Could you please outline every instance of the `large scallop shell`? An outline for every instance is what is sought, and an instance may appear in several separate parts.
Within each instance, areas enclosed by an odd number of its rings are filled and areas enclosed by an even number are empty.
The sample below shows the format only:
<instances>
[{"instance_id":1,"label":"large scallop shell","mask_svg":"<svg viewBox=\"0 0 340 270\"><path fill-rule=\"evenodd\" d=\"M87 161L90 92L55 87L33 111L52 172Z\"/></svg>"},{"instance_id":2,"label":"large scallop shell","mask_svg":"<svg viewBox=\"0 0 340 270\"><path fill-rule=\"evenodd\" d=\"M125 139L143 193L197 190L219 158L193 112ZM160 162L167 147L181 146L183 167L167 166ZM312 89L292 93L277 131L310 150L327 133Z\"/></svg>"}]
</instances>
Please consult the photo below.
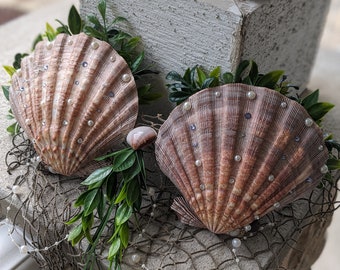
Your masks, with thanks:
<instances>
[{"instance_id":1,"label":"large scallop shell","mask_svg":"<svg viewBox=\"0 0 340 270\"><path fill-rule=\"evenodd\" d=\"M240 84L231 84L210 89L206 89L190 97L186 102L175 108L160 129L156 143L156 158L161 169L180 190L185 199L176 199L172 207L179 215L182 222L199 227L205 227L216 233L226 233L247 225L274 209L287 204L301 196L305 191L313 189L327 170L326 162L328 154L320 128L315 124L302 106L273 90Z\"/></svg>"},{"instance_id":2,"label":"large scallop shell","mask_svg":"<svg viewBox=\"0 0 340 270\"><path fill-rule=\"evenodd\" d=\"M134 127L138 111L138 99L136 87L133 76L126 62L109 44L83 34L71 36L60 34L53 42L43 41L38 43L33 53L22 60L21 69L13 75L10 93L10 101L13 112L20 125L31 139L38 154L44 162L56 172L66 175L71 175L97 157L123 141L127 133Z\"/></svg>"}]
</instances>

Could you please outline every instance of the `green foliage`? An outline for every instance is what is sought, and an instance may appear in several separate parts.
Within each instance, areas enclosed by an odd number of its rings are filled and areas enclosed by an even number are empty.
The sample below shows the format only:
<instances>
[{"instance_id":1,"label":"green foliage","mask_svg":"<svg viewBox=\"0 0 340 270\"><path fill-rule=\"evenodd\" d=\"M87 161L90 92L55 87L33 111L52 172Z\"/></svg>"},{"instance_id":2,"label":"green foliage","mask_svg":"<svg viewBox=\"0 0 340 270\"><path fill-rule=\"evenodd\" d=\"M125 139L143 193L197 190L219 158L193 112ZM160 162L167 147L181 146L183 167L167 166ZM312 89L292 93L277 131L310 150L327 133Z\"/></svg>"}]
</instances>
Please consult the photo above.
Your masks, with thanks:
<instances>
[{"instance_id":1,"label":"green foliage","mask_svg":"<svg viewBox=\"0 0 340 270\"><path fill-rule=\"evenodd\" d=\"M169 97L170 101L174 102L178 105L192 95L203 89L214 87L225 84L234 83L241 83L245 84L265 87L276 90L282 93L287 91L290 86L279 82L280 78L283 76L284 72L280 70L270 72L266 74L259 74L257 64L253 61L244 60L240 63L234 74L230 72L221 73L221 68L217 67L209 72L198 66L193 67L186 70L183 76L174 71L169 72L165 78L175 82L167 85L170 92Z\"/></svg>"},{"instance_id":2,"label":"green foliage","mask_svg":"<svg viewBox=\"0 0 340 270\"><path fill-rule=\"evenodd\" d=\"M96 160L113 159L112 165L98 169L86 178L81 184L87 186L87 190L80 195L75 202L75 207L80 207L81 209L79 213L66 223L69 225L77 223L80 223L72 229L69 235L68 239L74 246L84 238L88 240L90 244L86 252L84 269L90 269L95 261L96 255L96 246L100 240L102 232L113 215L114 223L114 230L109 240L110 245L108 257L111 266L119 267L120 260L124 250L128 246L129 232L128 222L134 211L139 211L141 203L141 190L145 185L145 171L142 152L138 150L136 151L130 148L126 148L119 151L114 152L99 158ZM100 224L93 234L93 228L96 212L98 215Z\"/></svg>"}]
</instances>

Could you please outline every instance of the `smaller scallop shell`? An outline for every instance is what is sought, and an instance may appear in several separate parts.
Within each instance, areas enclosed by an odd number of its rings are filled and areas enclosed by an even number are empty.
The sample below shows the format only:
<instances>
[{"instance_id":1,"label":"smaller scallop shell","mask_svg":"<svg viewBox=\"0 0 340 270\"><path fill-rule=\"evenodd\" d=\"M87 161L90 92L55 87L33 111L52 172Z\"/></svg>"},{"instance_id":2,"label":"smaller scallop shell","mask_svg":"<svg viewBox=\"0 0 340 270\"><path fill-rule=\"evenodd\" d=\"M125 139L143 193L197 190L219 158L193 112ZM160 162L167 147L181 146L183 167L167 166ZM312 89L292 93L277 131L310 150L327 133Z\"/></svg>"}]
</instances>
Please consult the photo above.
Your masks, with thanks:
<instances>
[{"instance_id":1,"label":"smaller scallop shell","mask_svg":"<svg viewBox=\"0 0 340 270\"><path fill-rule=\"evenodd\" d=\"M128 133L126 140L129 145L135 150L139 149L151 143L155 140L157 136L157 132L152 128L147 126L141 126L136 128L135 128Z\"/></svg>"},{"instance_id":2,"label":"smaller scallop shell","mask_svg":"<svg viewBox=\"0 0 340 270\"><path fill-rule=\"evenodd\" d=\"M182 222L199 227L205 227L216 233L226 233L245 226L262 216L297 199L305 192L314 188L327 170L325 163L328 157L328 152L324 144L322 131L311 119L307 112L301 105L270 89L239 84L230 84L214 88L203 90L193 95L185 102L174 109L159 130L155 146L156 159L161 169L180 190L185 199L176 199L172 207L179 215Z\"/></svg>"},{"instance_id":3,"label":"smaller scallop shell","mask_svg":"<svg viewBox=\"0 0 340 270\"><path fill-rule=\"evenodd\" d=\"M124 59L107 43L88 36L83 34L70 36L63 34L58 35L53 42L43 41L39 42L31 55L23 59L21 65L21 71L14 74L12 78L12 86L10 92L10 101L13 112L20 125L34 144L35 149L44 163L54 171L66 175L72 175L97 157L104 154L112 148L122 143L130 130L134 127L138 111L138 99L136 87L132 73Z\"/></svg>"}]
</instances>

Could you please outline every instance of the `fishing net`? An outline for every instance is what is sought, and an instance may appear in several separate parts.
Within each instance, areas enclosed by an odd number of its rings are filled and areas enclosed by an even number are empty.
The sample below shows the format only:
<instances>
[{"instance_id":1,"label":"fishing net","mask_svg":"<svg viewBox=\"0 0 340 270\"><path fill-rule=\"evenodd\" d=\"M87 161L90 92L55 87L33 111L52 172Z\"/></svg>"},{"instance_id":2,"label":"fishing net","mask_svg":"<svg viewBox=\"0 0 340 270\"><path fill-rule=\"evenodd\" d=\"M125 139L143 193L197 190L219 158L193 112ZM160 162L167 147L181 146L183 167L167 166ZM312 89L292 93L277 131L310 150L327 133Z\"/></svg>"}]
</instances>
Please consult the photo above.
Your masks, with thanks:
<instances>
[{"instance_id":1,"label":"fishing net","mask_svg":"<svg viewBox=\"0 0 340 270\"><path fill-rule=\"evenodd\" d=\"M123 256L122 269L304 269L311 265L322 249L325 231L330 222L332 214L340 205L336 199L339 175L333 175L333 181L324 178L319 187L302 198L287 206L272 212L259 220L254 221L251 225L226 235L216 235L206 230L186 226L179 222L170 207L174 198L179 195L177 189L158 169L154 160L153 149L147 149L145 153L146 166L148 171L148 186L144 191L141 211L132 218L129 225L131 233L129 245ZM15 135L12 141L13 146L6 156L10 184L0 192L6 196L0 198L0 202L5 220L2 224L6 224L9 229L9 238L15 231L22 230L22 242L15 243L22 252L28 252L37 262L42 269L82 269L84 263L83 256L88 244L84 239L74 248L66 239L71 228L64 224L79 211L73 206L74 200L85 190L80 184L82 177L72 178L52 174L41 165L32 145L23 132ZM97 246L97 269L106 269L107 241L114 227L114 220L108 222L106 232ZM241 240L241 245L232 244L235 239Z\"/></svg>"}]
</instances>

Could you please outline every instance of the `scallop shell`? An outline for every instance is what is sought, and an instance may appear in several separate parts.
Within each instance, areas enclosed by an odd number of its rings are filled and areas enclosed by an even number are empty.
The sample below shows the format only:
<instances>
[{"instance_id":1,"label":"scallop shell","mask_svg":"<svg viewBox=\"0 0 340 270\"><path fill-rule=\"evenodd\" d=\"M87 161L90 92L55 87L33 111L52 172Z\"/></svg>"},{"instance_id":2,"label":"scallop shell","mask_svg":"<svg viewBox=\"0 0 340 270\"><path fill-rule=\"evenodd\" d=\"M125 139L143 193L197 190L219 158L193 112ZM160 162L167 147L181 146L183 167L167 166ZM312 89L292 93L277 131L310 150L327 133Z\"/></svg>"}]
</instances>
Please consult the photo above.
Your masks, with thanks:
<instances>
[{"instance_id":1,"label":"scallop shell","mask_svg":"<svg viewBox=\"0 0 340 270\"><path fill-rule=\"evenodd\" d=\"M33 53L22 60L21 69L13 75L10 93L10 101L13 112L20 125L31 139L38 154L41 158L52 170L64 175L71 175L86 165L98 156L124 141L127 133L134 127L138 111L138 99L136 87L133 76L126 62L109 44L83 34L71 36L60 34L53 42L43 41L38 43Z\"/></svg>"},{"instance_id":2,"label":"scallop shell","mask_svg":"<svg viewBox=\"0 0 340 270\"><path fill-rule=\"evenodd\" d=\"M322 131L313 121L302 106L273 90L240 84L231 84L203 90L190 97L186 102L175 108L160 129L155 145L156 159L161 169L179 189L184 198L176 199L172 207L177 212L182 222L199 227L204 227L215 233L226 233L247 225L274 209L279 208L295 200L305 192L314 188L327 170L325 163L328 157L328 152L324 144Z\"/></svg>"}]
</instances>

